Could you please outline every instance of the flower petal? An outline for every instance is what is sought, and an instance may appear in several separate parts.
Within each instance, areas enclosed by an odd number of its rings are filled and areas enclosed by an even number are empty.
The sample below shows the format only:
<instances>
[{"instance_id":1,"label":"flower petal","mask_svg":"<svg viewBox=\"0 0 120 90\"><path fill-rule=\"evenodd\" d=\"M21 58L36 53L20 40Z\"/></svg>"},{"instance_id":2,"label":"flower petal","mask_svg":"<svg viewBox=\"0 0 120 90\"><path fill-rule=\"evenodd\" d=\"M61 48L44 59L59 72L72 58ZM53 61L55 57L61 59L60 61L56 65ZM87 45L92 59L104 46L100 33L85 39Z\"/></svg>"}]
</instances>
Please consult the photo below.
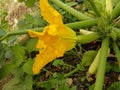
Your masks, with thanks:
<instances>
[{"instance_id":1,"label":"flower petal","mask_svg":"<svg viewBox=\"0 0 120 90\"><path fill-rule=\"evenodd\" d=\"M62 18L60 14L54 9L49 5L48 0L40 0L40 4L41 14L46 21L50 24L62 24L63 22L62 23Z\"/></svg>"},{"instance_id":2,"label":"flower petal","mask_svg":"<svg viewBox=\"0 0 120 90\"><path fill-rule=\"evenodd\" d=\"M42 33L36 32L32 30L28 30L29 35L32 37L38 37L44 34Z\"/></svg>"},{"instance_id":3,"label":"flower petal","mask_svg":"<svg viewBox=\"0 0 120 90\"><path fill-rule=\"evenodd\" d=\"M43 67L47 64L55 59L55 58L63 56L64 52L64 50L57 51L53 48L49 47L43 50L41 50L41 51L36 57L35 61L33 65L33 68L32 69L34 74L38 74ZM63 49L64 49L64 48L63 47ZM62 53L59 53L60 52Z\"/></svg>"}]
</instances>

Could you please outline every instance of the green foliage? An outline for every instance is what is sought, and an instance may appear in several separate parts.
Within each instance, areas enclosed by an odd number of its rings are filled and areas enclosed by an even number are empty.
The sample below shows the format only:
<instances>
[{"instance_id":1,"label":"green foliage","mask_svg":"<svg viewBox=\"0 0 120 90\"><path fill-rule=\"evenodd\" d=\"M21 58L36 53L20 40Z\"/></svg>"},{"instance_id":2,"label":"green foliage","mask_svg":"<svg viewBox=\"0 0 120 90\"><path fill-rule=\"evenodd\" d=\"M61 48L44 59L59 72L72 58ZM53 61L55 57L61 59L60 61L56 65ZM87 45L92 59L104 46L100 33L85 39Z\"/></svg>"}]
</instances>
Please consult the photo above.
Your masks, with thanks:
<instances>
[{"instance_id":1,"label":"green foliage","mask_svg":"<svg viewBox=\"0 0 120 90\"><path fill-rule=\"evenodd\" d=\"M96 55L96 49L92 48L94 50L89 50L87 51L86 50L90 46L82 48L83 49L79 50L79 46L75 52L74 49L72 55L68 54L69 58L65 59L65 57L62 57L57 59L53 61L52 65L50 64L49 64L47 69L43 70L40 74L36 75L34 75L32 71L32 67L34 62L34 58L36 55L37 50L35 49L37 41L37 39L30 39L23 44L17 43L16 44L16 40L18 36L12 36L8 38L0 42L0 80L5 78L6 77L11 74L13 76L9 82L4 85L3 90L30 90L34 89L33 86L37 88L44 88L45 90L49 90L53 89L58 90L76 90L77 88L74 84L73 82L72 85L69 85L66 78L76 78L77 74L81 79L80 80L87 85L85 75L81 77L81 76L78 75L85 73L86 69L85 70L84 66L90 66ZM107 37L111 38L110 39L110 48L112 47L112 43L116 42L120 43L119 38L120 40L119 33L113 29L116 28L119 30L119 26L116 24L119 24L119 21L115 20L111 21L110 17L108 17L105 11L105 5L104 0L93 0L98 10L99 13L100 11L101 16L99 17L96 16L96 12L94 12L92 5L88 4L88 2L87 1L83 2L85 3L79 4L71 0L69 3L67 0L60 0L69 6L75 8L78 6L77 11L82 11L84 14L81 15L87 15L94 20L96 20L96 24L92 27L87 27L85 28L91 30L91 28L94 28L96 33L97 31L100 35L99 39L97 41L101 42L101 40L103 40ZM38 14L37 15L33 15L26 13L24 19L19 20L18 25L18 32L26 29L27 30L46 26L47 22ZM49 0L52 6L58 11L62 14L64 23L69 23L79 21L75 16L70 14L72 11L67 12L62 9L52 2L55 0ZM8 31L5 29L8 29L8 23L5 18L6 18L7 14L5 11L4 13L0 14L1 15L0 34L0 39L2 38L1 37L6 35ZM113 65L108 62L106 64L106 74L110 71L115 71L113 72L120 73L120 69L117 64ZM29 7L33 7L38 0L18 0L21 2L25 2L25 4ZM112 84L108 90L115 90L119 89L120 82L116 82ZM112 0L113 4L114 8L119 1L119 0ZM119 11L117 8L115 11L115 16L119 16ZM99 49L101 45L99 45L91 43L93 46L96 45L95 48ZM88 85L89 89L92 90L94 89L94 83L93 85L89 87L89 83ZM91 40L90 42L94 40L94 37L85 37ZM101 56L101 60L105 59L107 56L106 56L102 54L101 53L105 58L102 57ZM102 67L105 67L105 64L101 63ZM83 51L86 51L86 52L82 55L81 56L81 52L85 52ZM83 27L79 27L76 31L78 31L78 30ZM84 38L80 38L80 40L84 40ZM13 35L19 34L12 32L14 33ZM46 70L50 67L52 67L48 70ZM79 32L77 32L78 36ZM78 52L80 52L80 53L79 55ZM119 19L119 17L116 18ZM98 69L97 72L99 72ZM41 75L42 79L40 77ZM85 36L87 35L82 35ZM82 60L81 59L82 56Z\"/></svg>"},{"instance_id":2,"label":"green foliage","mask_svg":"<svg viewBox=\"0 0 120 90\"><path fill-rule=\"evenodd\" d=\"M31 39L27 42L26 49L29 53L33 51L35 48L36 43L37 45L37 39Z\"/></svg>"},{"instance_id":3,"label":"green foliage","mask_svg":"<svg viewBox=\"0 0 120 90\"><path fill-rule=\"evenodd\" d=\"M40 82L37 83L37 86L40 87L41 87L47 90L55 89L58 90L76 90L76 86L69 87L68 82L67 84L67 79L64 79L62 75L59 75L57 78L51 77L50 78L48 81Z\"/></svg>"},{"instance_id":4,"label":"green foliage","mask_svg":"<svg viewBox=\"0 0 120 90\"><path fill-rule=\"evenodd\" d=\"M114 64L116 65L111 65L112 67L112 71L120 73L120 70L119 65L118 65Z\"/></svg>"},{"instance_id":5,"label":"green foliage","mask_svg":"<svg viewBox=\"0 0 120 90\"><path fill-rule=\"evenodd\" d=\"M112 85L106 90L120 90L120 82L116 82L112 83Z\"/></svg>"},{"instance_id":6,"label":"green foliage","mask_svg":"<svg viewBox=\"0 0 120 90\"><path fill-rule=\"evenodd\" d=\"M5 30L2 30L0 27L0 37L6 34Z\"/></svg>"},{"instance_id":7,"label":"green foliage","mask_svg":"<svg viewBox=\"0 0 120 90\"><path fill-rule=\"evenodd\" d=\"M20 2L25 2L26 6L29 7L33 7L34 5L37 0L17 0Z\"/></svg>"},{"instance_id":8,"label":"green foliage","mask_svg":"<svg viewBox=\"0 0 120 90\"><path fill-rule=\"evenodd\" d=\"M39 15L33 16L29 14L25 14L25 18L20 20L19 19L18 26L19 30L30 29L38 27L42 27L46 25L46 23L43 18Z\"/></svg>"},{"instance_id":9,"label":"green foliage","mask_svg":"<svg viewBox=\"0 0 120 90\"><path fill-rule=\"evenodd\" d=\"M108 61L106 64L106 73L110 71L112 68L112 67Z\"/></svg>"},{"instance_id":10,"label":"green foliage","mask_svg":"<svg viewBox=\"0 0 120 90\"><path fill-rule=\"evenodd\" d=\"M64 65L65 64L63 60L57 59L53 61L55 62L52 63L53 66Z\"/></svg>"},{"instance_id":11,"label":"green foliage","mask_svg":"<svg viewBox=\"0 0 120 90\"><path fill-rule=\"evenodd\" d=\"M32 88L33 84L33 80L32 75L26 75L25 77L25 81L26 89L29 90L34 90Z\"/></svg>"},{"instance_id":12,"label":"green foliage","mask_svg":"<svg viewBox=\"0 0 120 90\"><path fill-rule=\"evenodd\" d=\"M21 64L25 59L25 47L19 45L15 45L12 49L15 57L16 57L17 61L16 59L16 65L18 66L22 65Z\"/></svg>"},{"instance_id":13,"label":"green foliage","mask_svg":"<svg viewBox=\"0 0 120 90\"><path fill-rule=\"evenodd\" d=\"M4 29L8 29L9 28L8 25L8 21L6 20L7 12L3 12L1 15L1 19L0 26L0 30L1 28Z\"/></svg>"},{"instance_id":14,"label":"green foliage","mask_svg":"<svg viewBox=\"0 0 120 90\"><path fill-rule=\"evenodd\" d=\"M23 66L23 71L28 74L31 75L33 74L32 69L32 67L34 62L30 57L25 64Z\"/></svg>"},{"instance_id":15,"label":"green foliage","mask_svg":"<svg viewBox=\"0 0 120 90\"><path fill-rule=\"evenodd\" d=\"M90 51L86 51L83 55L82 61L82 65L87 66L89 66L92 62L94 59L96 55L96 51L92 50L88 50Z\"/></svg>"},{"instance_id":16,"label":"green foliage","mask_svg":"<svg viewBox=\"0 0 120 90\"><path fill-rule=\"evenodd\" d=\"M0 68L0 80L4 78L9 75L9 73L13 71L15 69L16 65L13 63L9 63L11 64L6 64Z\"/></svg>"},{"instance_id":17,"label":"green foliage","mask_svg":"<svg viewBox=\"0 0 120 90\"><path fill-rule=\"evenodd\" d=\"M26 88L24 83L22 83L24 82L16 78L15 78L11 80L7 83L5 85L3 88L3 90L25 90Z\"/></svg>"}]
</instances>

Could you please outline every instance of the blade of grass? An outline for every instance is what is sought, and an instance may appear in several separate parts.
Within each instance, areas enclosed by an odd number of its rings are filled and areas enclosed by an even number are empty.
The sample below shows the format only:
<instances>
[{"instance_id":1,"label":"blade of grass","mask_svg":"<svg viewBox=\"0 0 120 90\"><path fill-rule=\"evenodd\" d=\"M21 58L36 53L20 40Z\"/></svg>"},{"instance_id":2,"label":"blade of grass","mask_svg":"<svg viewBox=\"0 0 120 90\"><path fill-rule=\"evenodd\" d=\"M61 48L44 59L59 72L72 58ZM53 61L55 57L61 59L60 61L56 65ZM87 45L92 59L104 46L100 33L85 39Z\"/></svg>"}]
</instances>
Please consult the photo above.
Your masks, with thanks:
<instances>
[{"instance_id":1,"label":"blade of grass","mask_svg":"<svg viewBox=\"0 0 120 90\"><path fill-rule=\"evenodd\" d=\"M79 11L76 10L65 4L59 0L51 0L51 1L66 11L70 13L74 16L78 18L80 20L85 20L92 19L92 18L84 14Z\"/></svg>"},{"instance_id":2,"label":"blade of grass","mask_svg":"<svg viewBox=\"0 0 120 90\"><path fill-rule=\"evenodd\" d=\"M105 73L106 63L108 53L109 45L109 37L108 37L104 39L103 39L100 53L100 57L98 58L100 58L98 67L97 72L95 85L94 90L103 90L104 78Z\"/></svg>"}]
</instances>

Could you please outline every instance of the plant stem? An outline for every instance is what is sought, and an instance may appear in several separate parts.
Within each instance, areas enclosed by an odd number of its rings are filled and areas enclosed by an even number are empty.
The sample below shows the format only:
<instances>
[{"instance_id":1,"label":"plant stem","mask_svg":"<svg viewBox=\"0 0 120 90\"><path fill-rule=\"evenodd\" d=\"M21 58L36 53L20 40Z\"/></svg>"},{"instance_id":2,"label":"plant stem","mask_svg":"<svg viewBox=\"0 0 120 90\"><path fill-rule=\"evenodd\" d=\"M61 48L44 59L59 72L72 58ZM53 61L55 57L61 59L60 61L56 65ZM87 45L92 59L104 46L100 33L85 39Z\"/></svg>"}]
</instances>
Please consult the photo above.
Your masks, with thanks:
<instances>
[{"instance_id":1,"label":"plant stem","mask_svg":"<svg viewBox=\"0 0 120 90\"><path fill-rule=\"evenodd\" d=\"M101 15L95 4L93 0L88 0L92 7L97 16L100 17Z\"/></svg>"},{"instance_id":2,"label":"plant stem","mask_svg":"<svg viewBox=\"0 0 120 90\"><path fill-rule=\"evenodd\" d=\"M120 51L118 45L115 43L113 43L113 50L115 51L115 55L116 55L119 66L120 69Z\"/></svg>"},{"instance_id":3,"label":"plant stem","mask_svg":"<svg viewBox=\"0 0 120 90\"><path fill-rule=\"evenodd\" d=\"M107 38L103 39L100 53L100 57L98 58L100 58L98 67L97 72L95 85L94 90L103 90L102 87L103 89L104 80L105 70L106 66L106 62L108 53L109 45L109 37L105 37Z\"/></svg>"},{"instance_id":4,"label":"plant stem","mask_svg":"<svg viewBox=\"0 0 120 90\"><path fill-rule=\"evenodd\" d=\"M75 68L75 69L68 73L64 75L64 78L68 77L75 73L79 70L81 70L79 68Z\"/></svg>"},{"instance_id":5,"label":"plant stem","mask_svg":"<svg viewBox=\"0 0 120 90\"><path fill-rule=\"evenodd\" d=\"M92 18L80 12L79 12L76 10L65 4L59 0L51 0L51 1L66 11L70 13L74 16L78 18L79 20L83 20L92 19Z\"/></svg>"},{"instance_id":6,"label":"plant stem","mask_svg":"<svg viewBox=\"0 0 120 90\"><path fill-rule=\"evenodd\" d=\"M98 33L89 33L91 34L83 35L78 35L77 38L78 43L83 44L89 43L101 37L100 36Z\"/></svg>"},{"instance_id":7,"label":"plant stem","mask_svg":"<svg viewBox=\"0 0 120 90\"><path fill-rule=\"evenodd\" d=\"M78 64L77 63L77 67L68 73L64 75L64 78L68 77L72 75L80 70L85 70L85 68L80 64L82 63Z\"/></svg>"},{"instance_id":8,"label":"plant stem","mask_svg":"<svg viewBox=\"0 0 120 90\"><path fill-rule=\"evenodd\" d=\"M0 37L0 41L1 41L8 37L8 36L15 35L28 34L28 29L26 30L22 30L11 32L7 32L1 39ZM42 31L43 28L36 28L34 29L31 30L38 31Z\"/></svg>"},{"instance_id":9,"label":"plant stem","mask_svg":"<svg viewBox=\"0 0 120 90\"><path fill-rule=\"evenodd\" d=\"M71 23L66 24L67 26L73 29L83 28L88 27L89 27L93 26L97 24L97 20L95 19L91 19L93 20L86 20L77 22Z\"/></svg>"},{"instance_id":10,"label":"plant stem","mask_svg":"<svg viewBox=\"0 0 120 90\"><path fill-rule=\"evenodd\" d=\"M120 0L119 2L115 7L112 12L111 19L112 20L116 18L120 15Z\"/></svg>"}]
</instances>

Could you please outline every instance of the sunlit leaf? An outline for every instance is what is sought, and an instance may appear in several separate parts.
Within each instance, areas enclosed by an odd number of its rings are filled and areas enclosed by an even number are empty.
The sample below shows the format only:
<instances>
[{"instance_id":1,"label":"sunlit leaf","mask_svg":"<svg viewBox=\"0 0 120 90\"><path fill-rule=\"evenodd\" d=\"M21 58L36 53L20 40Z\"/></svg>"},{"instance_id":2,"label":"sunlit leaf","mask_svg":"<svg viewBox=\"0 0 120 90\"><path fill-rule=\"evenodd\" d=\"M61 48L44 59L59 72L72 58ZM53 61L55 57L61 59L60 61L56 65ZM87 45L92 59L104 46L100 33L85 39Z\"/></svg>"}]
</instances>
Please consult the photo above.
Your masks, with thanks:
<instances>
[{"instance_id":1,"label":"sunlit leaf","mask_svg":"<svg viewBox=\"0 0 120 90\"><path fill-rule=\"evenodd\" d=\"M57 59L53 62L52 66L53 64L53 66L64 65L64 61L60 59Z\"/></svg>"},{"instance_id":2,"label":"sunlit leaf","mask_svg":"<svg viewBox=\"0 0 120 90\"><path fill-rule=\"evenodd\" d=\"M89 66L92 62L94 59L96 55L96 51L92 50L88 50L90 51L86 51L83 56L82 61L82 65L87 66Z\"/></svg>"},{"instance_id":3,"label":"sunlit leaf","mask_svg":"<svg viewBox=\"0 0 120 90\"><path fill-rule=\"evenodd\" d=\"M34 50L37 42L37 39L30 39L27 44L26 47L26 48L29 53Z\"/></svg>"},{"instance_id":4,"label":"sunlit leaf","mask_svg":"<svg viewBox=\"0 0 120 90\"><path fill-rule=\"evenodd\" d=\"M2 90L27 90L25 85L24 82L16 78L13 79L9 81L9 82L5 84Z\"/></svg>"},{"instance_id":5,"label":"sunlit leaf","mask_svg":"<svg viewBox=\"0 0 120 90\"><path fill-rule=\"evenodd\" d=\"M36 0L28 0L25 2L28 7L32 7L34 4Z\"/></svg>"},{"instance_id":6,"label":"sunlit leaf","mask_svg":"<svg viewBox=\"0 0 120 90\"><path fill-rule=\"evenodd\" d=\"M33 81L32 76L33 75L26 75L25 78L25 83L27 90L32 90Z\"/></svg>"},{"instance_id":7,"label":"sunlit leaf","mask_svg":"<svg viewBox=\"0 0 120 90\"><path fill-rule=\"evenodd\" d=\"M9 75L12 70L16 67L15 64L11 63L9 64L5 64L7 65L2 66L2 68L0 68L0 80L4 78L8 75Z\"/></svg>"},{"instance_id":8,"label":"sunlit leaf","mask_svg":"<svg viewBox=\"0 0 120 90\"><path fill-rule=\"evenodd\" d=\"M23 66L23 71L26 72L26 73L31 75L32 73L33 75L32 68L34 61L32 59L28 59L27 61Z\"/></svg>"},{"instance_id":9,"label":"sunlit leaf","mask_svg":"<svg viewBox=\"0 0 120 90\"><path fill-rule=\"evenodd\" d=\"M15 47L14 45L12 49L15 56L17 60L16 59L16 64L17 66L22 65L20 64L24 61L25 57L25 48L23 46L15 45Z\"/></svg>"}]
</instances>

